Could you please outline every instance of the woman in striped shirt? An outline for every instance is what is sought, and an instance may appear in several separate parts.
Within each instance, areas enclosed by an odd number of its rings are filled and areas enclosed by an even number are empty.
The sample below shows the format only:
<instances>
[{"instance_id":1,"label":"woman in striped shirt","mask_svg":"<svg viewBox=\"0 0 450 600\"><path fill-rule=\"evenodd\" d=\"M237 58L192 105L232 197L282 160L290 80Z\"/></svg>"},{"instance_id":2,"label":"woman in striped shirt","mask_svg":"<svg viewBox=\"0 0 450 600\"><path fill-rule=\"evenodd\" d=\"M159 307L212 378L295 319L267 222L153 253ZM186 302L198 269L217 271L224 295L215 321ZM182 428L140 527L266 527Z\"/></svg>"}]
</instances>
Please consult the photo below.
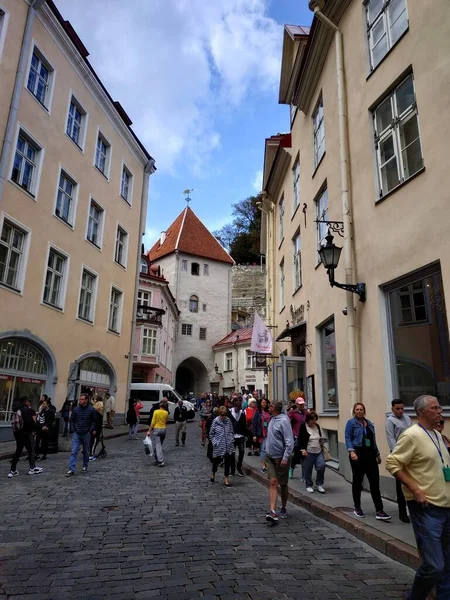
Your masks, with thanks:
<instances>
[{"instance_id":1,"label":"woman in striped shirt","mask_svg":"<svg viewBox=\"0 0 450 600\"><path fill-rule=\"evenodd\" d=\"M213 468L210 480L213 484L215 480L215 475L221 462L224 461L224 483L227 488L230 484L228 480L232 458L234 451L234 433L233 426L230 419L227 415L227 409L224 405L219 408L219 416L214 419L209 434L209 438L213 447Z\"/></svg>"}]
</instances>

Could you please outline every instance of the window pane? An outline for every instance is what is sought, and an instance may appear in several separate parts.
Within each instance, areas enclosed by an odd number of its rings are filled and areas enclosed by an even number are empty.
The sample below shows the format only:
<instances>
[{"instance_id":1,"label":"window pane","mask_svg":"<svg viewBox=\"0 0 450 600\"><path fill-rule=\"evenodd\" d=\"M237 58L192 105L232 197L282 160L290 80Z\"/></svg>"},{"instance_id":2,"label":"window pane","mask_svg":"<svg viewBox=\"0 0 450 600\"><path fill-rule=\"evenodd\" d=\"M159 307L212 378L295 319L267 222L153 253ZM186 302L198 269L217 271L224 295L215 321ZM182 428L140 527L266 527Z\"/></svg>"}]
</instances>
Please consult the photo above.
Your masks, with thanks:
<instances>
[{"instance_id":1,"label":"window pane","mask_svg":"<svg viewBox=\"0 0 450 600\"><path fill-rule=\"evenodd\" d=\"M408 24L407 20L406 5L406 0L391 0L388 9L388 13L390 25L391 35L391 45L395 44L395 43L407 28Z\"/></svg>"},{"instance_id":2,"label":"window pane","mask_svg":"<svg viewBox=\"0 0 450 600\"><path fill-rule=\"evenodd\" d=\"M336 409L338 406L337 381L336 354L336 346L334 321L332 321L322 328L322 346L321 350L322 366L323 387L324 397L324 409Z\"/></svg>"},{"instance_id":3,"label":"window pane","mask_svg":"<svg viewBox=\"0 0 450 600\"><path fill-rule=\"evenodd\" d=\"M383 0L370 0L367 10L368 10L368 16L369 24L373 23L374 19L377 17L381 10L383 6Z\"/></svg>"},{"instance_id":4,"label":"window pane","mask_svg":"<svg viewBox=\"0 0 450 600\"><path fill-rule=\"evenodd\" d=\"M399 116L407 109L415 102L415 98L414 87L412 77L408 77L397 89L396 94L397 110Z\"/></svg>"},{"instance_id":5,"label":"window pane","mask_svg":"<svg viewBox=\"0 0 450 600\"><path fill-rule=\"evenodd\" d=\"M405 171L404 176L408 178L422 168L423 162L418 128L417 115L413 115L415 116L400 124L400 135L402 150L402 157Z\"/></svg>"},{"instance_id":6,"label":"window pane","mask_svg":"<svg viewBox=\"0 0 450 600\"><path fill-rule=\"evenodd\" d=\"M393 120L392 109L391 98L389 98L383 102L376 111L376 129L379 136L387 127L391 125Z\"/></svg>"}]
</instances>

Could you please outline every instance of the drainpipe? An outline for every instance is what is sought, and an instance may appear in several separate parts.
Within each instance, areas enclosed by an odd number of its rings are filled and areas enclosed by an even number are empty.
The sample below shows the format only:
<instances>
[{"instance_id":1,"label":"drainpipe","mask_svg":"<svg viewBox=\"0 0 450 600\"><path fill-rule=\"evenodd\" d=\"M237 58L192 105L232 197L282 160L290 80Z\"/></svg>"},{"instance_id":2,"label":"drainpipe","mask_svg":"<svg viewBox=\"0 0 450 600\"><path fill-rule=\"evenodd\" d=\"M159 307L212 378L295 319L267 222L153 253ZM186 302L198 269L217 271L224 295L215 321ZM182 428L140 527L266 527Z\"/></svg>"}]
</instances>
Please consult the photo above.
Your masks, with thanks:
<instances>
[{"instance_id":1,"label":"drainpipe","mask_svg":"<svg viewBox=\"0 0 450 600\"><path fill-rule=\"evenodd\" d=\"M17 70L5 132L5 136L0 156L0 209L3 199L4 189L14 133L16 126L19 106L26 73L33 28L36 12L47 0L31 0L27 16Z\"/></svg>"},{"instance_id":2,"label":"drainpipe","mask_svg":"<svg viewBox=\"0 0 450 600\"><path fill-rule=\"evenodd\" d=\"M130 395L130 389L132 376L134 348L136 336L136 321L138 297L140 271L141 251L141 241L145 231L147 208L148 201L149 179L150 175L155 172L155 161L151 158L144 167L144 177L142 189L139 225L139 235L137 247L136 266L136 272L134 296L132 317L131 324L131 330L129 351L128 358L128 372L127 381L126 402Z\"/></svg>"},{"instance_id":3,"label":"drainpipe","mask_svg":"<svg viewBox=\"0 0 450 600\"><path fill-rule=\"evenodd\" d=\"M353 255L354 251L352 229L352 203L349 177L350 167L350 160L348 134L347 101L343 52L343 36L340 28L320 11L324 4L323 0L311 0L308 7L313 11L316 17L335 32L336 69L338 104L338 118L340 153L341 194L344 230L344 249L345 283L350 284L354 283L354 272ZM349 394L351 407L358 401L360 393L358 381L357 352L357 336L354 300L354 294L346 290L348 349L349 373Z\"/></svg>"}]
</instances>

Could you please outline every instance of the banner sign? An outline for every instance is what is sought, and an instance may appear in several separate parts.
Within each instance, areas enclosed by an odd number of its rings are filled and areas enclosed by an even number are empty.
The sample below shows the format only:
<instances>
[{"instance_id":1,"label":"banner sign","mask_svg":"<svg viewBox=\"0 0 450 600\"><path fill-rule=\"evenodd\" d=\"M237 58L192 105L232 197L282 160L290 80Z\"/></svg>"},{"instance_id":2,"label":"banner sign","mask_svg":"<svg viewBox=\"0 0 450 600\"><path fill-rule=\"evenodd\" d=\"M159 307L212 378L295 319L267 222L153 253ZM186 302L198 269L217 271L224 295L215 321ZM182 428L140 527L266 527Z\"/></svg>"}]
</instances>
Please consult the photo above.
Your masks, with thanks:
<instances>
[{"instance_id":1,"label":"banner sign","mask_svg":"<svg viewBox=\"0 0 450 600\"><path fill-rule=\"evenodd\" d=\"M250 350L257 353L264 354L272 354L272 349L273 341L271 332L266 326L261 318L257 312L255 312L253 324L252 336Z\"/></svg>"},{"instance_id":2,"label":"banner sign","mask_svg":"<svg viewBox=\"0 0 450 600\"><path fill-rule=\"evenodd\" d=\"M23 383L37 384L38 385L43 384L44 382L43 380L35 379L33 378L21 377L17 380Z\"/></svg>"}]
</instances>

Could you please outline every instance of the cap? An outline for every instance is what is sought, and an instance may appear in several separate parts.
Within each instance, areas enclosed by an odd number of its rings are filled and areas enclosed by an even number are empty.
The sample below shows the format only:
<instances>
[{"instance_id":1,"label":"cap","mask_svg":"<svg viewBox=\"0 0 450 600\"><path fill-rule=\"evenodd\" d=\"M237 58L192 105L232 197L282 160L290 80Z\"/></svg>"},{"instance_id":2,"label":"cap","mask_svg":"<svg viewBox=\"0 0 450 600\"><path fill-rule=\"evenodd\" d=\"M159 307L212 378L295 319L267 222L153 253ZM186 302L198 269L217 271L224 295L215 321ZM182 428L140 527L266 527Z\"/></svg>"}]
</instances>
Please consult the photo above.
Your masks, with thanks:
<instances>
[{"instance_id":1,"label":"cap","mask_svg":"<svg viewBox=\"0 0 450 600\"><path fill-rule=\"evenodd\" d=\"M295 402L297 406L298 405L303 405L305 404L305 400L301 397L298 397Z\"/></svg>"}]
</instances>

